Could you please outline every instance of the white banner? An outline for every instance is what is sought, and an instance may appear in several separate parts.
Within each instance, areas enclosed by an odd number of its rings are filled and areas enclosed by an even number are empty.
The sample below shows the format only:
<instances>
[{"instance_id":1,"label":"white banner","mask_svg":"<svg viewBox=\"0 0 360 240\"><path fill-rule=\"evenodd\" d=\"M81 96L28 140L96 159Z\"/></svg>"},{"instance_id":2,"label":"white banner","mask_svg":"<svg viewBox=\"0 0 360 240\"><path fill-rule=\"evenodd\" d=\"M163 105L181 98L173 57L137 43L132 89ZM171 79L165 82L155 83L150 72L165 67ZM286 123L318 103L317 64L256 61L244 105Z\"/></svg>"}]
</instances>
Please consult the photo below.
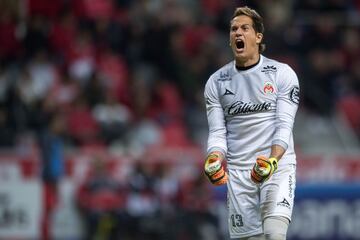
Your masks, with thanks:
<instances>
[{"instance_id":1,"label":"white banner","mask_svg":"<svg viewBox=\"0 0 360 240\"><path fill-rule=\"evenodd\" d=\"M21 239L40 239L40 229L42 210L42 191L41 182L34 180L29 180L27 181L4 181L0 183L0 239L8 239L12 238Z\"/></svg>"}]
</instances>

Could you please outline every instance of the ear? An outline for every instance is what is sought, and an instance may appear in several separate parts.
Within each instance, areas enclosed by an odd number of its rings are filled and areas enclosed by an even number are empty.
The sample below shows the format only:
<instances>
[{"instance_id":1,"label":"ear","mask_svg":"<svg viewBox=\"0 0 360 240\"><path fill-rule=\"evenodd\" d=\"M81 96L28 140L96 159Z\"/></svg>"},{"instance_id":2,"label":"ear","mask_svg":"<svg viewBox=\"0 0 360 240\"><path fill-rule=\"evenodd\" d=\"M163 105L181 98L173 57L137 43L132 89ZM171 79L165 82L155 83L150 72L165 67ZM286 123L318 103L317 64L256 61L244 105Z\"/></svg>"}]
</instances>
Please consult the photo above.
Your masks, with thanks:
<instances>
[{"instance_id":1,"label":"ear","mask_svg":"<svg viewBox=\"0 0 360 240\"><path fill-rule=\"evenodd\" d=\"M261 33L256 33L256 43L259 44L261 43L263 38L263 34Z\"/></svg>"}]
</instances>

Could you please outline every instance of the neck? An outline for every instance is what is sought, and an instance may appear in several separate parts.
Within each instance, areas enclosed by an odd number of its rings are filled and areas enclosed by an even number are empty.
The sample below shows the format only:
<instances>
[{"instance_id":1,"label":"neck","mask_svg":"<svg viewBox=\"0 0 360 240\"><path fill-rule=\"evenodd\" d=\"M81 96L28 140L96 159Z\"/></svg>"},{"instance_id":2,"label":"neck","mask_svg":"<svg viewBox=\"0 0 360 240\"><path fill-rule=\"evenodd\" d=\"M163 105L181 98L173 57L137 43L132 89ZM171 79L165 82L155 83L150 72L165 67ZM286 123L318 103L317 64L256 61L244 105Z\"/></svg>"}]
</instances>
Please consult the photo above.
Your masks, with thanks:
<instances>
[{"instance_id":1,"label":"neck","mask_svg":"<svg viewBox=\"0 0 360 240\"><path fill-rule=\"evenodd\" d=\"M236 58L235 60L236 62L236 66L239 67L248 67L254 65L258 62L259 62L260 58L260 54L258 53L254 55L250 58L244 59Z\"/></svg>"}]
</instances>

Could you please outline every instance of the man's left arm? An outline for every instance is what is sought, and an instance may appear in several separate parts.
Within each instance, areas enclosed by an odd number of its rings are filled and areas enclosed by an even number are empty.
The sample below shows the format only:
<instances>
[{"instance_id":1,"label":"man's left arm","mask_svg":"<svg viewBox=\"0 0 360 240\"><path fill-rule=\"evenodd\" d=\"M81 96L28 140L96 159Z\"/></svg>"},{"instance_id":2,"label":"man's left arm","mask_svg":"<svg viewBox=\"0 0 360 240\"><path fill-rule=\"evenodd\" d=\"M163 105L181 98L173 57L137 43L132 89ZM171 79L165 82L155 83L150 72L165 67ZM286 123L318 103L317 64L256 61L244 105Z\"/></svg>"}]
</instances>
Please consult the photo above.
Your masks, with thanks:
<instances>
[{"instance_id":1,"label":"man's left arm","mask_svg":"<svg viewBox=\"0 0 360 240\"><path fill-rule=\"evenodd\" d=\"M258 157L252 171L251 176L254 182L261 183L270 178L273 173L277 168L278 162L287 150L291 137L295 116L298 108L299 100L299 83L295 72L286 64L285 67L279 74L278 79L278 84L276 118L276 129L272 143L270 157L262 156Z\"/></svg>"}]
</instances>

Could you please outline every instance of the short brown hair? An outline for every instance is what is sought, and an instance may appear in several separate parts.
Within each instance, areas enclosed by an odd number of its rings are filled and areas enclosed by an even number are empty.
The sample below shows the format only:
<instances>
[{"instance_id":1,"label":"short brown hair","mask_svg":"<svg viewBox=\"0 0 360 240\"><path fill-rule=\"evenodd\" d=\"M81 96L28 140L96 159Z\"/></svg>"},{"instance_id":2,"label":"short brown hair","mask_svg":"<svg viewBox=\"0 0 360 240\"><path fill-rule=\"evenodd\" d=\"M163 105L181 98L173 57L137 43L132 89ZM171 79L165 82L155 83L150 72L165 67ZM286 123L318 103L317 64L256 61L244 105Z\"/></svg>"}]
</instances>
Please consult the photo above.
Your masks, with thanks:
<instances>
[{"instance_id":1,"label":"short brown hair","mask_svg":"<svg viewBox=\"0 0 360 240\"><path fill-rule=\"evenodd\" d=\"M243 15L247 16L251 18L253 22L253 27L256 33L259 33L264 34L264 28L263 19L259 13L258 13L253 9L246 6L244 7L240 7L236 8L232 17L231 20L232 21L235 17ZM262 53L265 49L265 45L262 41L259 46L259 52Z\"/></svg>"}]
</instances>

